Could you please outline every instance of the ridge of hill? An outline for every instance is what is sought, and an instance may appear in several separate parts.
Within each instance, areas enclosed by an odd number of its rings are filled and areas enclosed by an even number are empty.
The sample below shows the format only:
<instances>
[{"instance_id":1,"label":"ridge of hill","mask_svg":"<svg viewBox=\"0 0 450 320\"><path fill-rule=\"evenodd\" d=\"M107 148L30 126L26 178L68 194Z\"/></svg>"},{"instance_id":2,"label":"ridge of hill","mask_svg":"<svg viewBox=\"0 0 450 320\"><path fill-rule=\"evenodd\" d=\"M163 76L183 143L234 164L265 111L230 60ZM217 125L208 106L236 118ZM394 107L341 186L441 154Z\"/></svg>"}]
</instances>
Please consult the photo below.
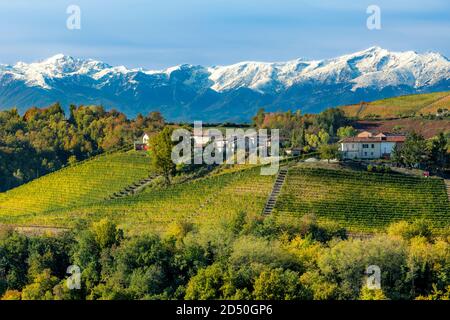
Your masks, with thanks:
<instances>
[{"instance_id":1,"label":"ridge of hill","mask_svg":"<svg viewBox=\"0 0 450 320\"><path fill-rule=\"evenodd\" d=\"M372 118L375 119L387 119L407 117L423 115L435 115L439 109L446 109L450 110L450 91L441 92L406 95L369 102L362 102L358 104L350 105L339 107L347 116L362 119Z\"/></svg>"},{"instance_id":2,"label":"ridge of hill","mask_svg":"<svg viewBox=\"0 0 450 320\"><path fill-rule=\"evenodd\" d=\"M140 153L133 151L121 151L99 156L76 165L65 168L46 175L13 189L0 194L0 216L2 220L14 220L15 215L34 214L59 210L76 205L83 205L102 200L113 193L118 192L135 182L147 178L150 174L150 162L146 153Z\"/></svg>"}]
</instances>

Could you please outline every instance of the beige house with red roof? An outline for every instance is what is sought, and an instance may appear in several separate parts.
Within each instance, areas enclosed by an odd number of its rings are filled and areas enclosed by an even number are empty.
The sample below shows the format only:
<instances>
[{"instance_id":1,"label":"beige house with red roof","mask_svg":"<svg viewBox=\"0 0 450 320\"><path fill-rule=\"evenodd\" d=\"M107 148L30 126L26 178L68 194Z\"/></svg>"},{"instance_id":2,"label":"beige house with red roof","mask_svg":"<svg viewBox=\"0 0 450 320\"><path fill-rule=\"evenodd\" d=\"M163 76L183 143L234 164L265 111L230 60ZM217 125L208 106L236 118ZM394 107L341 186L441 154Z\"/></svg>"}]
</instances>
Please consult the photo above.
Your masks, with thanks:
<instances>
[{"instance_id":1,"label":"beige house with red roof","mask_svg":"<svg viewBox=\"0 0 450 320\"><path fill-rule=\"evenodd\" d=\"M380 133L375 135L370 132L365 131L360 133L355 137L350 137L340 140L340 150L344 159L372 159L389 158L394 149L395 146L404 142L406 138L404 135L385 133Z\"/></svg>"}]
</instances>

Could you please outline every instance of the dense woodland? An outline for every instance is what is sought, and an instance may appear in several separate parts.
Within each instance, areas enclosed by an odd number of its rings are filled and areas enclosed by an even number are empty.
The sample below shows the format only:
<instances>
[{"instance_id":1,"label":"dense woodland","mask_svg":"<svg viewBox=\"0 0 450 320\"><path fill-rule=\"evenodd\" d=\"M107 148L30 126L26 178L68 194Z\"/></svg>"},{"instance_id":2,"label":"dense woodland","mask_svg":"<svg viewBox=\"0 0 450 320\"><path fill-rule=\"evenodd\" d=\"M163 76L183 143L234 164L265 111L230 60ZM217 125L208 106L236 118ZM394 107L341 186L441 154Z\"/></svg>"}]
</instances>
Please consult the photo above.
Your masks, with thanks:
<instances>
[{"instance_id":1,"label":"dense woodland","mask_svg":"<svg viewBox=\"0 0 450 320\"><path fill-rule=\"evenodd\" d=\"M28 299L216 299L450 299L450 233L434 235L422 220L413 223L399 222L389 226L386 233L365 240L347 239L346 231L332 224L320 225L312 215L279 224L272 218L251 217L242 212L222 222L220 228L197 229L187 222L173 223L163 235L146 235L129 237L108 220L101 220L86 228L82 227L60 236L26 237L6 229L2 230L0 238L0 296L9 300ZM366 288L366 269L370 264L381 268L381 289L370 290ZM81 289L69 290L66 284L67 266L77 264L81 270Z\"/></svg>"}]
</instances>

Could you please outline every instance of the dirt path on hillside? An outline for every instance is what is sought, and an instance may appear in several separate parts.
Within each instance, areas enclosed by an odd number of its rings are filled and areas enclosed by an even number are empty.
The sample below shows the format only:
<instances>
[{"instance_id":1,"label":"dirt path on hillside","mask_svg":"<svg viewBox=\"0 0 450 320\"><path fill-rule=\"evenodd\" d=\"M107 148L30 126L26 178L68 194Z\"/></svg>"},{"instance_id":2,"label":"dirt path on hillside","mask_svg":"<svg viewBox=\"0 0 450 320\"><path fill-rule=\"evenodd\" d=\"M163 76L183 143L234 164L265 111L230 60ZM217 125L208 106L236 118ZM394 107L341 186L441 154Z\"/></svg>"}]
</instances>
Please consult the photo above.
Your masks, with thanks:
<instances>
[{"instance_id":1,"label":"dirt path on hillside","mask_svg":"<svg viewBox=\"0 0 450 320\"><path fill-rule=\"evenodd\" d=\"M58 235L71 229L59 227L46 226L42 226L28 225L30 226L10 225L0 224L0 229L11 229L18 232L19 233L27 235L43 235L47 234L54 235Z\"/></svg>"}]
</instances>

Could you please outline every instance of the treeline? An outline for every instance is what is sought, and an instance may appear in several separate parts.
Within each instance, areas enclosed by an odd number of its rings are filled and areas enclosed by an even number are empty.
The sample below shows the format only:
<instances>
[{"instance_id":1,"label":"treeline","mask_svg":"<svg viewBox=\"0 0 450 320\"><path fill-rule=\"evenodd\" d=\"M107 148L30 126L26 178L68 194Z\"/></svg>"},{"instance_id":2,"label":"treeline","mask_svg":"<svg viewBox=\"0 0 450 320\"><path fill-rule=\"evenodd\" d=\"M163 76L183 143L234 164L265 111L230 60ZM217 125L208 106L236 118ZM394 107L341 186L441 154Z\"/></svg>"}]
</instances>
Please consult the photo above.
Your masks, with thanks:
<instances>
[{"instance_id":1,"label":"treeline","mask_svg":"<svg viewBox=\"0 0 450 320\"><path fill-rule=\"evenodd\" d=\"M138 115L135 119L128 119L124 114L114 110L106 111L102 106L71 106L68 117L58 103L57 103L46 108L31 108L21 116L16 109L0 111L0 192L10 189L45 174L56 170L64 166L90 157L100 153L130 144L145 131L152 132L161 129L164 125L164 120L160 113L156 112L151 113L147 116Z\"/></svg>"},{"instance_id":2,"label":"treeline","mask_svg":"<svg viewBox=\"0 0 450 320\"><path fill-rule=\"evenodd\" d=\"M341 109L331 108L317 114L308 114L302 115L300 111L292 112L291 111L285 112L267 113L261 108L253 119L253 123L256 128L280 129L280 140L284 148L296 148L308 152L319 147L322 144L332 143L336 141L335 137L338 135L338 129L349 125L350 121Z\"/></svg>"},{"instance_id":3,"label":"treeline","mask_svg":"<svg viewBox=\"0 0 450 320\"><path fill-rule=\"evenodd\" d=\"M318 151L322 159L328 159L339 158L340 154L337 142L341 139L357 135L357 130L351 126L352 120L346 117L342 109L330 108L318 114L308 114L302 115L300 111L294 113L290 111L286 112L267 113L261 108L253 119L253 124L256 128L279 129L282 148L297 149L305 153L313 151ZM442 132L428 140L414 131L402 132L407 135L406 141L402 147L395 150L391 159L400 166L427 169L436 173L441 173L450 167L450 132Z\"/></svg>"},{"instance_id":4,"label":"treeline","mask_svg":"<svg viewBox=\"0 0 450 320\"><path fill-rule=\"evenodd\" d=\"M0 298L5 299L47 299L51 300L92 299L327 299L450 299L450 234L433 235L424 221L395 223L388 228L387 233L363 240L347 239L346 231L330 223L320 224L311 216L307 215L300 219L285 219L282 224L271 217L264 219L240 213L227 220L223 220L219 228L196 229L189 223L174 223L161 235L142 235L129 237L112 223L104 220L59 236L26 237L5 228L0 234ZM76 264L81 270L80 289L69 289L66 283L67 267ZM380 288L367 288L368 266L377 266L380 271Z\"/></svg>"},{"instance_id":5,"label":"treeline","mask_svg":"<svg viewBox=\"0 0 450 320\"><path fill-rule=\"evenodd\" d=\"M406 166L404 167L426 169L438 173L445 171L450 165L450 153L448 152L448 148L450 141L450 136L441 132L440 134L427 140L421 135L411 131L407 136L404 144L400 147L396 146L393 151L391 159L400 166Z\"/></svg>"}]
</instances>

